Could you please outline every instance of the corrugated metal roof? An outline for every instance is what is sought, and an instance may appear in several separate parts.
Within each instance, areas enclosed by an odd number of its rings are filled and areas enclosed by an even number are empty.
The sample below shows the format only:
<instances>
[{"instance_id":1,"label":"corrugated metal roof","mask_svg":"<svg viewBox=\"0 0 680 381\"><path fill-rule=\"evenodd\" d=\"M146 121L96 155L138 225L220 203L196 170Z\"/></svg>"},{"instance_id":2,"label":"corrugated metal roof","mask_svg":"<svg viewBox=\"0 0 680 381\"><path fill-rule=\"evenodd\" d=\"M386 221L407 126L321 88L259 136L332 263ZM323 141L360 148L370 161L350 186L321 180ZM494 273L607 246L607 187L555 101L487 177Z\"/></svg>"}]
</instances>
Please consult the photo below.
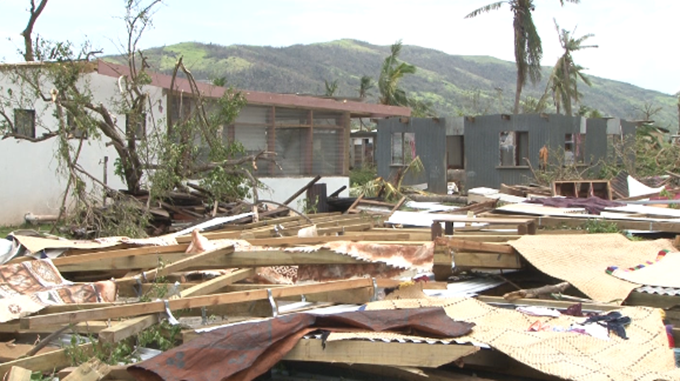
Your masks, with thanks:
<instances>
[{"instance_id":1,"label":"corrugated metal roof","mask_svg":"<svg viewBox=\"0 0 680 381\"><path fill-rule=\"evenodd\" d=\"M668 287L652 286L646 285L648 286L643 286L638 288L634 290L635 292L664 295L671 296L680 296L680 289L676 288Z\"/></svg>"},{"instance_id":2,"label":"corrugated metal roof","mask_svg":"<svg viewBox=\"0 0 680 381\"><path fill-rule=\"evenodd\" d=\"M490 277L485 277L481 278L476 278L468 280L450 283L447 286L447 290L422 290L426 295L436 297L461 297L459 296L471 297L477 295L477 293L491 289L505 283L503 280Z\"/></svg>"}]
</instances>

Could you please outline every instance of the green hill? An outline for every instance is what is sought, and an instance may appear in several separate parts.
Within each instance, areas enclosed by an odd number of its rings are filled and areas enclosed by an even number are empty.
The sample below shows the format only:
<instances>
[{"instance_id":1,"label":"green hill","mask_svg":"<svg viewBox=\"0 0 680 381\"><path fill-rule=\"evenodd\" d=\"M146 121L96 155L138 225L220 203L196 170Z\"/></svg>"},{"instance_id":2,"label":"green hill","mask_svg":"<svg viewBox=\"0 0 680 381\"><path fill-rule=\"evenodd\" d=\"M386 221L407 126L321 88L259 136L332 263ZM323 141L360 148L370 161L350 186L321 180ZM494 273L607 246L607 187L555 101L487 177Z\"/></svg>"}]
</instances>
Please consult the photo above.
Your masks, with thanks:
<instances>
[{"instance_id":1,"label":"green hill","mask_svg":"<svg viewBox=\"0 0 680 381\"><path fill-rule=\"evenodd\" d=\"M368 75L377 79L383 58L389 54L389 46L377 46L354 40L340 40L308 45L295 45L281 48L239 45L225 46L187 42L169 46L149 49L144 53L150 65L169 74L178 56L183 56L185 63L199 81L226 76L229 84L242 89L274 92L324 94L324 80L338 80L338 96L356 97L361 76ZM437 112L442 115L510 112L514 98L515 76L514 63L486 56L468 56L450 55L436 50L413 46L404 46L401 59L418 67L416 75L405 78L402 85L410 95L431 102ZM663 108L654 118L658 125L676 130L678 125L676 104L677 100L672 96L655 91L647 90L622 82L591 76L593 87L578 84L583 96L582 104L598 110L604 115L637 120L643 116L641 110L646 103ZM540 97L545 87L545 80L535 87L528 86L522 94L526 96ZM545 67L544 78L548 77L550 68ZM377 96L374 88L372 99Z\"/></svg>"}]
</instances>

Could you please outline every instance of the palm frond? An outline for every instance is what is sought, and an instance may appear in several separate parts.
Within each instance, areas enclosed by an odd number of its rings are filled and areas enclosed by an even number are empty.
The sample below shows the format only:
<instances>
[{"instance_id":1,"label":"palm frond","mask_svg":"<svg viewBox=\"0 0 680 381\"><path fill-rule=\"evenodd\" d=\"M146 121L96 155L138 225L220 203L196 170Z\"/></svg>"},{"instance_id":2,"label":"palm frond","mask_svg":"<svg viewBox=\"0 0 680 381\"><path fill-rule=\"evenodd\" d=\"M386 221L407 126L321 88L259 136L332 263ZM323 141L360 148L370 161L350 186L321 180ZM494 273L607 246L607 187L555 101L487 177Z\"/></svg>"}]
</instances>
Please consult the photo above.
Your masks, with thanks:
<instances>
[{"instance_id":1,"label":"palm frond","mask_svg":"<svg viewBox=\"0 0 680 381\"><path fill-rule=\"evenodd\" d=\"M466 20L468 18L473 18L483 13L487 13L491 11L499 9L503 4L507 2L508 1L498 1L498 2L490 4L487 5L478 9L477 9L465 16Z\"/></svg>"}]
</instances>

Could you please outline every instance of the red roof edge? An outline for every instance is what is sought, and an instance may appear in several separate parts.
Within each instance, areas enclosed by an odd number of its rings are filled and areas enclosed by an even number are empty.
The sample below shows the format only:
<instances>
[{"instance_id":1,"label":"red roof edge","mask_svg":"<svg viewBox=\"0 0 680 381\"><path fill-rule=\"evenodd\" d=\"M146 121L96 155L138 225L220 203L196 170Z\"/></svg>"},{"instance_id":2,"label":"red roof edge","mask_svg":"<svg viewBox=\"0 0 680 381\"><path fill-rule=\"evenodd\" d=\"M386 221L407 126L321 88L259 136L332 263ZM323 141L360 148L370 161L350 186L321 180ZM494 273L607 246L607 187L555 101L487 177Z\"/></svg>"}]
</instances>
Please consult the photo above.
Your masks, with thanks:
<instances>
[{"instance_id":1,"label":"red roof edge","mask_svg":"<svg viewBox=\"0 0 680 381\"><path fill-rule=\"evenodd\" d=\"M411 109L407 107L390 106L345 100L328 99L291 94L285 94L240 90L245 96L248 104L257 105L269 105L274 106L350 112L353 117L367 117L378 118L394 116L411 116ZM130 71L128 66L98 60L97 72L102 75L113 77L128 76ZM204 97L218 98L224 95L225 88L205 83L197 82L198 89ZM151 78L151 85L169 90L172 80L171 76L154 72L147 72ZM176 78L173 91L191 93L192 91L188 80L183 78Z\"/></svg>"}]
</instances>

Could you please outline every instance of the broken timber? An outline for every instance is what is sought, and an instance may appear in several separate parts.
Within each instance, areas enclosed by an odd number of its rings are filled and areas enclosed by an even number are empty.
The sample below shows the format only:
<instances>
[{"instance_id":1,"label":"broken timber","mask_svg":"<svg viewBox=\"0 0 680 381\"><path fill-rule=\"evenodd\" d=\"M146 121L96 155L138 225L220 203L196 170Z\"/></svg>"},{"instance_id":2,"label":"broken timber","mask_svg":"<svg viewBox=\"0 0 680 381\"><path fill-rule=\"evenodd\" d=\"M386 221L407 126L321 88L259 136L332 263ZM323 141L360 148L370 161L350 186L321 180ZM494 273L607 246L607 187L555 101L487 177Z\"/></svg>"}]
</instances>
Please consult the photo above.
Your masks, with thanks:
<instances>
[{"instance_id":1,"label":"broken timber","mask_svg":"<svg viewBox=\"0 0 680 381\"><path fill-rule=\"evenodd\" d=\"M101 320L143 315L167 311L165 309L174 310L201 307L268 299L270 294L274 298L359 288L372 287L372 279L357 279L355 280L348 280L273 288L269 290L258 290L199 296L171 300L129 304L85 310L27 317L20 320L21 327L27 329L47 325L75 323L90 320Z\"/></svg>"},{"instance_id":2,"label":"broken timber","mask_svg":"<svg viewBox=\"0 0 680 381\"><path fill-rule=\"evenodd\" d=\"M295 252L280 250L239 251L223 256L210 258L200 263L193 263L184 270L197 270L221 268L233 268L313 264L317 265L334 264L348 264L367 263L348 256L337 253L331 250L322 249L314 252ZM106 253L85 255L63 258L54 259L55 266L63 273L100 270L105 271L127 269L145 269L158 267L160 261L171 263L184 259L188 255L184 253L168 253L160 256L152 252L147 254L138 255L109 257Z\"/></svg>"}]
</instances>

